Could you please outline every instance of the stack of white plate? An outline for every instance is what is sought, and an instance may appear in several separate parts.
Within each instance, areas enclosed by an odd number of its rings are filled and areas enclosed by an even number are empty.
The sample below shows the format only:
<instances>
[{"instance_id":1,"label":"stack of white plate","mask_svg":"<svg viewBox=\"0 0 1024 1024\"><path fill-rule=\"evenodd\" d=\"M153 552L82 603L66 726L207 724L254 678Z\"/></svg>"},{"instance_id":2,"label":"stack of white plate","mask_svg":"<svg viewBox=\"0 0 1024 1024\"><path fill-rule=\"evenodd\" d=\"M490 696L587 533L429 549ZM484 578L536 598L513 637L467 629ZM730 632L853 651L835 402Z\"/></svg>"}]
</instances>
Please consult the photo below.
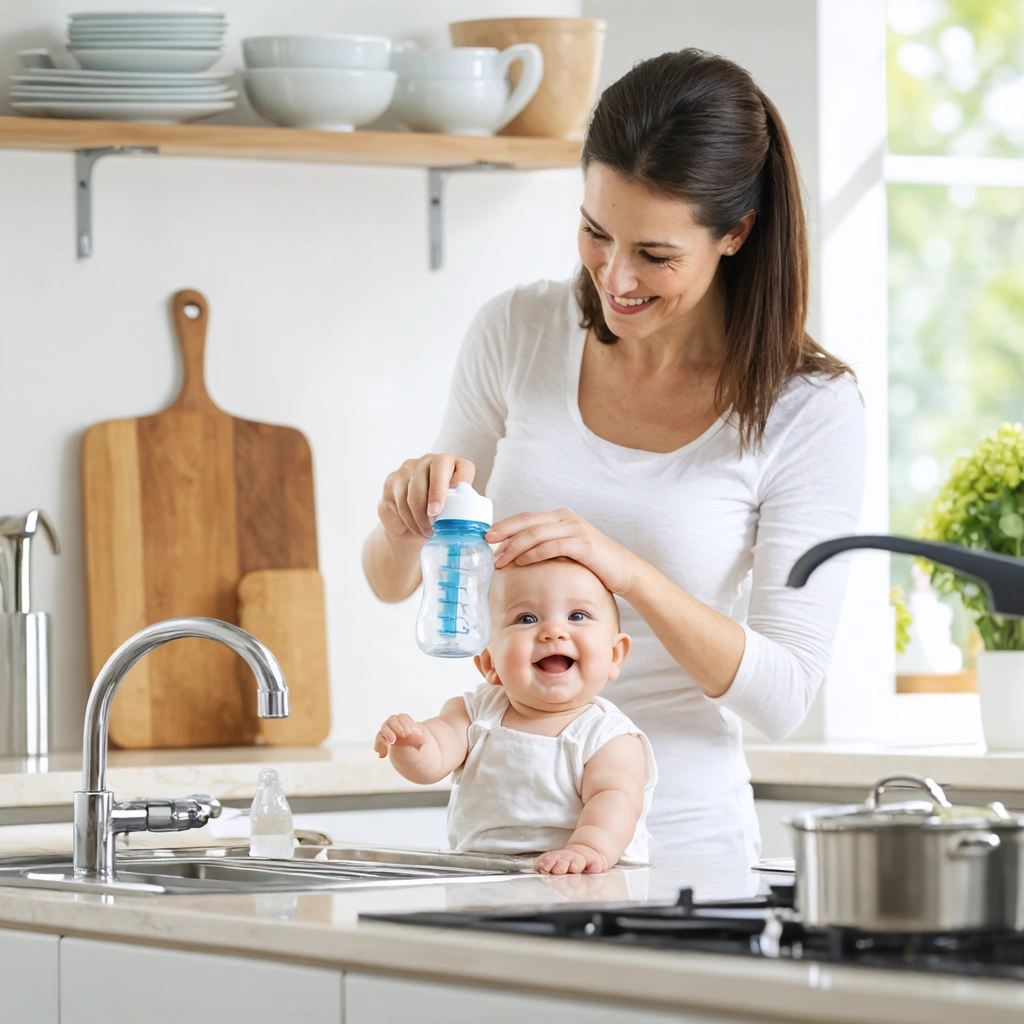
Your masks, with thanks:
<instances>
[{"instance_id":1,"label":"stack of white plate","mask_svg":"<svg viewBox=\"0 0 1024 1024\"><path fill-rule=\"evenodd\" d=\"M83 69L128 72L201 72L212 66L221 54L226 25L223 13L210 9L131 12L85 12L70 15L68 31L68 49Z\"/></svg>"},{"instance_id":2,"label":"stack of white plate","mask_svg":"<svg viewBox=\"0 0 1024 1024\"><path fill-rule=\"evenodd\" d=\"M233 109L238 92L228 88L225 81L232 72L165 73L109 72L102 71L31 68L24 74L11 75L11 106L20 113L35 116L172 123L194 120Z\"/></svg>"},{"instance_id":3,"label":"stack of white plate","mask_svg":"<svg viewBox=\"0 0 1024 1024\"><path fill-rule=\"evenodd\" d=\"M206 117L233 109L238 93L225 82L232 72L212 72L205 70L220 56L224 30L223 15L213 11L190 11L105 14L100 12L71 15L69 49L83 68L73 70L37 64L53 64L52 60L33 60L24 73L11 75L11 106L20 113L37 116L175 123Z\"/></svg>"}]
</instances>

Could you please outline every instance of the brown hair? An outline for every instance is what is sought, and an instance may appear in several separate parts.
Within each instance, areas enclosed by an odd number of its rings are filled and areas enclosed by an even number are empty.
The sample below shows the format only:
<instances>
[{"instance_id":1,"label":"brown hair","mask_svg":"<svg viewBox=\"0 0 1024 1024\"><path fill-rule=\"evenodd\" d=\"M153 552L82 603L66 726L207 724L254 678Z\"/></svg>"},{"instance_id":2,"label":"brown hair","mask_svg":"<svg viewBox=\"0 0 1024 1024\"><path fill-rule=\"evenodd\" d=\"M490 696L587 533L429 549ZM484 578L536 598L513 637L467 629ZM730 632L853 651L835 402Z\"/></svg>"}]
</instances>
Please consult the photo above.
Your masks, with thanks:
<instances>
[{"instance_id":1,"label":"brown hair","mask_svg":"<svg viewBox=\"0 0 1024 1024\"><path fill-rule=\"evenodd\" d=\"M795 159L780 113L743 68L724 58L691 48L642 61L604 91L594 111L583 148L583 169L596 162L611 168L627 180L691 204L697 221L720 240L749 212L757 214L750 235L734 256L722 258L721 269L726 290L726 355L715 394L717 408L734 410L743 448L761 443L770 411L783 388L794 375L854 376L848 366L827 352L805 332L808 298L808 252L806 226ZM581 268L576 284L582 327L593 329L599 341L611 345L618 340L606 324L599 295L586 267Z\"/></svg>"}]
</instances>

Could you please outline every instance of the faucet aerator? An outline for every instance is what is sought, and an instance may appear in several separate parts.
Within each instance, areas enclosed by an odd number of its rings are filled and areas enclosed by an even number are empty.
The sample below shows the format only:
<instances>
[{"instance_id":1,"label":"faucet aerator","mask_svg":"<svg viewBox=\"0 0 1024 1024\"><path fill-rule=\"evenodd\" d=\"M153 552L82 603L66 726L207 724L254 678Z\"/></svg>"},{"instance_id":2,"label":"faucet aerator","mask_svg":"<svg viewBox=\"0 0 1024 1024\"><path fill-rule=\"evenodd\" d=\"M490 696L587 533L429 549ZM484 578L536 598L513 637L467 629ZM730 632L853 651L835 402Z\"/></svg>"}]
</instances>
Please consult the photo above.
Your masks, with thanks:
<instances>
[{"instance_id":1,"label":"faucet aerator","mask_svg":"<svg viewBox=\"0 0 1024 1024\"><path fill-rule=\"evenodd\" d=\"M288 717L290 709L288 692L268 691L261 690L258 695L258 714L260 718L277 719Z\"/></svg>"}]
</instances>

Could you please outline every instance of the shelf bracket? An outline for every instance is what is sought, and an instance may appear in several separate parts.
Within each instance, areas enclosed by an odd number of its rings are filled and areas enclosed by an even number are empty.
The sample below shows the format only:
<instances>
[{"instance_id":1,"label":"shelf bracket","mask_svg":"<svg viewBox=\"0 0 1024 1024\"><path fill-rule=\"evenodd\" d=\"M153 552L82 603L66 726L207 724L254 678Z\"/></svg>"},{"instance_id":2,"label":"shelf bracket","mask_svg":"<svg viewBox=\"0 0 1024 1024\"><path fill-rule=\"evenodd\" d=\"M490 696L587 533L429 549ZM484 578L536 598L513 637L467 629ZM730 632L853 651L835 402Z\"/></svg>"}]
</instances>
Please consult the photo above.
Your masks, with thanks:
<instances>
[{"instance_id":1,"label":"shelf bracket","mask_svg":"<svg viewBox=\"0 0 1024 1024\"><path fill-rule=\"evenodd\" d=\"M437 270L443 265L444 247L443 220L444 191L449 175L457 172L507 170L514 169L512 164L488 162L471 164L430 168L428 173L429 203L429 226L430 266L431 270Z\"/></svg>"},{"instance_id":2,"label":"shelf bracket","mask_svg":"<svg viewBox=\"0 0 1024 1024\"><path fill-rule=\"evenodd\" d=\"M158 152L157 147L143 146L116 146L84 149L75 151L77 257L82 258L89 258L93 252L92 231L92 175L93 167L100 158L110 155L154 154Z\"/></svg>"}]
</instances>

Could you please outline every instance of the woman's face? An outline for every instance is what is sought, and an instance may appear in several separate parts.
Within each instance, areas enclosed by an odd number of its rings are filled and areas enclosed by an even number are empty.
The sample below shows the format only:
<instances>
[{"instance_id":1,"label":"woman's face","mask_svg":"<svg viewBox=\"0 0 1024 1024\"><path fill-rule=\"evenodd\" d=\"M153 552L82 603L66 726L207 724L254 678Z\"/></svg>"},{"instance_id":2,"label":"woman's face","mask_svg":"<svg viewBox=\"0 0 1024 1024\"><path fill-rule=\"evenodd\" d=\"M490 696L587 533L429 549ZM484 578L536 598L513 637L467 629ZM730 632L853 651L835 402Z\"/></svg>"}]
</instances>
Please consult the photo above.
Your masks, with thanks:
<instances>
[{"instance_id":1,"label":"woman's face","mask_svg":"<svg viewBox=\"0 0 1024 1024\"><path fill-rule=\"evenodd\" d=\"M722 256L736 251L752 225L752 215L723 238L715 240L708 229L696 223L688 203L651 192L641 185L626 180L609 167L596 162L587 169L578 240L580 257L599 292L608 328L623 340L645 338L683 322L707 294Z\"/></svg>"}]
</instances>

